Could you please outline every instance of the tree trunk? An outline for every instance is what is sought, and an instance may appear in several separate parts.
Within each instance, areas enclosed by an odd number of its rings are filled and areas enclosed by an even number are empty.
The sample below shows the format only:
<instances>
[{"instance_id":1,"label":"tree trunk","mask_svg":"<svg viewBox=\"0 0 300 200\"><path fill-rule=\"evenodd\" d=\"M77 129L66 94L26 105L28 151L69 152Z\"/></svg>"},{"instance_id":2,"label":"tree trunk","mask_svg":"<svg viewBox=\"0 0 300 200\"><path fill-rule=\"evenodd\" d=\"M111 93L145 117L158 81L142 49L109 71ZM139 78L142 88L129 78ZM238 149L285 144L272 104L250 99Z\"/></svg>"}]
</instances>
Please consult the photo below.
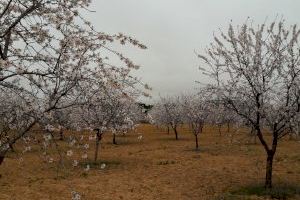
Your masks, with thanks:
<instances>
[{"instance_id":1,"label":"tree trunk","mask_svg":"<svg viewBox=\"0 0 300 200\"><path fill-rule=\"evenodd\" d=\"M113 134L113 144L117 145L115 144L117 144L116 140L116 136L117 135Z\"/></svg>"},{"instance_id":2,"label":"tree trunk","mask_svg":"<svg viewBox=\"0 0 300 200\"><path fill-rule=\"evenodd\" d=\"M230 123L227 123L227 131L229 134L230 130Z\"/></svg>"},{"instance_id":3,"label":"tree trunk","mask_svg":"<svg viewBox=\"0 0 300 200\"><path fill-rule=\"evenodd\" d=\"M178 140L178 135L177 128L175 126L174 131L176 140Z\"/></svg>"},{"instance_id":4,"label":"tree trunk","mask_svg":"<svg viewBox=\"0 0 300 200\"><path fill-rule=\"evenodd\" d=\"M168 125L167 128L167 132L169 136L170 130L170 129Z\"/></svg>"},{"instance_id":5,"label":"tree trunk","mask_svg":"<svg viewBox=\"0 0 300 200\"><path fill-rule=\"evenodd\" d=\"M60 134L59 140L63 141L64 139L64 134L62 129L61 129L59 134Z\"/></svg>"},{"instance_id":6,"label":"tree trunk","mask_svg":"<svg viewBox=\"0 0 300 200\"><path fill-rule=\"evenodd\" d=\"M9 146L11 150L11 151L15 153L16 152L12 144L9 144Z\"/></svg>"},{"instance_id":7,"label":"tree trunk","mask_svg":"<svg viewBox=\"0 0 300 200\"><path fill-rule=\"evenodd\" d=\"M0 154L0 165L1 165L6 157L6 155L9 149L6 149L5 151L5 149L1 151Z\"/></svg>"},{"instance_id":8,"label":"tree trunk","mask_svg":"<svg viewBox=\"0 0 300 200\"><path fill-rule=\"evenodd\" d=\"M222 134L221 130L222 126L223 125L218 125L219 136L223 135Z\"/></svg>"},{"instance_id":9,"label":"tree trunk","mask_svg":"<svg viewBox=\"0 0 300 200\"><path fill-rule=\"evenodd\" d=\"M98 154L99 148L100 144L99 146L100 142L100 139L97 133L96 143L95 152L94 162L96 162L98 158Z\"/></svg>"},{"instance_id":10,"label":"tree trunk","mask_svg":"<svg viewBox=\"0 0 300 200\"><path fill-rule=\"evenodd\" d=\"M198 136L199 135L195 134L195 138L196 146L196 150L200 149L199 148L198 141Z\"/></svg>"},{"instance_id":11,"label":"tree trunk","mask_svg":"<svg viewBox=\"0 0 300 200\"><path fill-rule=\"evenodd\" d=\"M96 135L96 141L95 152L94 161L96 162L98 158L98 153L100 145L100 143L102 139L102 132L100 132L100 129L94 129L96 132L97 130Z\"/></svg>"},{"instance_id":12,"label":"tree trunk","mask_svg":"<svg viewBox=\"0 0 300 200\"><path fill-rule=\"evenodd\" d=\"M273 168L272 170L273 164L274 153L275 152L271 151L267 153L267 157L266 172L265 187L267 189L271 189L272 187L272 176Z\"/></svg>"},{"instance_id":13,"label":"tree trunk","mask_svg":"<svg viewBox=\"0 0 300 200\"><path fill-rule=\"evenodd\" d=\"M0 165L3 163L5 156L1 155L0 156Z\"/></svg>"}]
</instances>

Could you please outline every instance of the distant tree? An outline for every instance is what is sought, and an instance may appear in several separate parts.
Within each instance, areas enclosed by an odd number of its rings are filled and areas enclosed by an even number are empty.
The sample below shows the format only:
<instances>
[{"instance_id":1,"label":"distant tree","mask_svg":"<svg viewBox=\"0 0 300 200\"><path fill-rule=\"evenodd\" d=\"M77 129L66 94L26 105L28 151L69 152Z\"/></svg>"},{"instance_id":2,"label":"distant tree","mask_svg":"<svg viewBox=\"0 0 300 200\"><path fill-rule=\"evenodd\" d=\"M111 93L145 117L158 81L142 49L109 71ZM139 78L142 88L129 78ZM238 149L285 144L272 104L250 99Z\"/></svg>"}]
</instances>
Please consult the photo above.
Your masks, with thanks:
<instances>
[{"instance_id":1,"label":"distant tree","mask_svg":"<svg viewBox=\"0 0 300 200\"><path fill-rule=\"evenodd\" d=\"M205 90L203 90L203 91L198 94L200 95L186 95L182 96L180 100L184 117L184 119L189 125L192 132L195 137L195 145L197 151L199 148L198 139L198 135L202 133L203 131L204 124L206 123L208 118L210 114L210 104L208 100L210 100L205 98Z\"/></svg>"},{"instance_id":2,"label":"distant tree","mask_svg":"<svg viewBox=\"0 0 300 200\"><path fill-rule=\"evenodd\" d=\"M158 102L154 104L152 109L151 109L147 115L149 122L157 127L157 129L162 128L168 127L167 128L167 132L169 135L169 124L167 119L166 114L163 109L161 104L159 103L161 102Z\"/></svg>"},{"instance_id":3,"label":"distant tree","mask_svg":"<svg viewBox=\"0 0 300 200\"><path fill-rule=\"evenodd\" d=\"M223 101L227 108L233 111L241 117L243 121L249 124L254 130L267 155L265 185L266 188L272 188L272 183L273 161L277 148L279 140L289 133L290 123L298 116L300 109L300 49L298 44L300 31L296 24L290 28L286 28L283 20L277 22L273 22L269 25L264 24L254 27L247 22L235 29L230 23L227 34L222 32L220 36L215 36L214 41L206 50L206 55L198 55L210 69L203 69L206 74L216 82L208 84L211 89L219 99ZM270 144L266 138L268 133L273 137Z\"/></svg>"},{"instance_id":4,"label":"distant tree","mask_svg":"<svg viewBox=\"0 0 300 200\"><path fill-rule=\"evenodd\" d=\"M149 114L151 117L151 122L159 126L166 126L169 134L169 127L173 130L175 135L175 139L178 140L179 139L178 134L178 128L183 122L183 117L182 108L180 103L180 99L178 96L170 97L161 98L158 102L154 104Z\"/></svg>"},{"instance_id":5,"label":"distant tree","mask_svg":"<svg viewBox=\"0 0 300 200\"><path fill-rule=\"evenodd\" d=\"M182 109L181 105L179 101L179 97L175 96L176 97L171 97L161 98L161 108L164 113L165 121L167 122L168 126L170 126L174 132L175 136L176 141L177 140L179 139L178 134L178 128L183 122L183 116Z\"/></svg>"},{"instance_id":6,"label":"distant tree","mask_svg":"<svg viewBox=\"0 0 300 200\"><path fill-rule=\"evenodd\" d=\"M94 131L95 135L95 148L94 161L97 161L102 138L103 138L104 134L110 132L113 134L113 144L117 144L116 139L116 134L121 133L125 133L130 130L134 129L139 120L141 115L141 111L138 106L135 100L137 98L133 95L128 93L124 93L125 88L122 87L123 90L119 90L113 87L108 86L104 87L99 83L91 83L88 87L85 87L85 97L88 101L84 104L79 106L72 112L70 121L72 121L73 127L79 127L83 130L85 129Z\"/></svg>"}]
</instances>

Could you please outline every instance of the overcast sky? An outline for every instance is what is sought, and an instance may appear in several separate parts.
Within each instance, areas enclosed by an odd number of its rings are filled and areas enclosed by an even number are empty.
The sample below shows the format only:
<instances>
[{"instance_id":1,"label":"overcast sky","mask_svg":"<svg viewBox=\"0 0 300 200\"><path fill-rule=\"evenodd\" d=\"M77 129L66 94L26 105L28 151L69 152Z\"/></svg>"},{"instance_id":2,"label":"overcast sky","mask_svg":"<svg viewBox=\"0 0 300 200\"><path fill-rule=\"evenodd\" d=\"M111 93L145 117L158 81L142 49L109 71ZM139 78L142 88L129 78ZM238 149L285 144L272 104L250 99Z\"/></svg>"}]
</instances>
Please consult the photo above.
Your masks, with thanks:
<instances>
[{"instance_id":1,"label":"overcast sky","mask_svg":"<svg viewBox=\"0 0 300 200\"><path fill-rule=\"evenodd\" d=\"M300 0L94 0L91 8L96 13L90 13L88 17L90 21L94 24L97 30L109 33L116 33L121 32L134 37L149 47L147 50L141 50L129 48L124 53L128 55L134 61L143 67L135 74L153 88L152 95L155 99L159 94L163 96L168 95L179 94L183 92L191 92L197 87L196 80L202 80L204 77L198 69L200 63L193 51L201 52L212 41L214 32L218 32L218 29L226 30L231 19L234 24L239 24L245 21L247 17L251 17L255 23L263 23L267 16L270 22L278 15L283 16L289 24L299 23L300 17Z\"/></svg>"}]
</instances>

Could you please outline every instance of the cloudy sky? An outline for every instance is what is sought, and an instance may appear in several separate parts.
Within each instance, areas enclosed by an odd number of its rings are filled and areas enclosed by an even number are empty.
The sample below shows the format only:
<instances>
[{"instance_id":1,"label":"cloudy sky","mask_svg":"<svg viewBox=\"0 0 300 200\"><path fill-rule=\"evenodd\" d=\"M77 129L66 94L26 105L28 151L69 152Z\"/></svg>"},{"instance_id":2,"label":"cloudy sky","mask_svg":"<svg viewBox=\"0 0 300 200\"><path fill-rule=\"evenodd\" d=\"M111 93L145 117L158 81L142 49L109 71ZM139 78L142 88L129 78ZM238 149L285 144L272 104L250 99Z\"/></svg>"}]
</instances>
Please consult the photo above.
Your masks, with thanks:
<instances>
[{"instance_id":1,"label":"cloudy sky","mask_svg":"<svg viewBox=\"0 0 300 200\"><path fill-rule=\"evenodd\" d=\"M247 17L251 17L255 23L263 23L268 17L268 21L272 21L277 16L283 16L289 24L299 23L300 17L300 0L94 0L91 9L96 11L88 15L89 20L94 24L97 30L109 33L116 33L121 32L134 37L148 46L148 50L141 50L129 48L123 52L143 67L139 71L134 73L153 88L152 95L155 99L159 94L163 96L168 95L179 94L183 92L191 92L197 88L196 80L203 80L204 77L198 69L200 63L193 51L201 52L212 40L214 32L218 32L219 29L226 30L231 19L234 24L239 24L245 21Z\"/></svg>"}]
</instances>

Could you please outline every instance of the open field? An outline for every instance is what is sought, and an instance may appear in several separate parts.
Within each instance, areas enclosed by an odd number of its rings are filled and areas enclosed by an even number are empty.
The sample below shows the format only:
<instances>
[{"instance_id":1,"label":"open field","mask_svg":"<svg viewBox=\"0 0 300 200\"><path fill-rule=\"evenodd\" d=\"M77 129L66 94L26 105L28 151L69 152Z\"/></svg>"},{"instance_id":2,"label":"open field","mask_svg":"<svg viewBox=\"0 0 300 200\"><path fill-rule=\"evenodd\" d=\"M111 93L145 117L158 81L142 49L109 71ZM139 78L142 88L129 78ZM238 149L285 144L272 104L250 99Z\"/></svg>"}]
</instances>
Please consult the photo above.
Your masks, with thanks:
<instances>
[{"instance_id":1,"label":"open field","mask_svg":"<svg viewBox=\"0 0 300 200\"><path fill-rule=\"evenodd\" d=\"M99 157L100 163L106 163L107 167L103 169L96 165L87 173L78 168L73 170L61 169L57 171L56 164L44 164L36 150L25 154L26 159L20 164L12 152L0 168L0 189L0 199L36 200L45 199L71 199L71 190L77 190L85 200L99 199L103 200L116 199L136 200L141 199L195 199L199 200L224 199L264 199L264 197L234 195L230 197L229 192L240 190L245 186L262 184L264 180L265 158L265 152L260 144L246 144L245 135L235 135L232 143L225 133L220 137L217 133L216 129L205 127L204 132L199 138L200 146L200 151L194 151L194 138L192 134L187 132L187 129L180 129L179 134L180 139L176 141L172 133L168 134L164 131L149 125L142 125L136 133L117 137L118 145L111 145L111 135L105 135L102 144ZM295 187L300 187L300 142L287 140L280 141L274 164L274 185L291 185ZM88 156L93 159L93 145ZM142 141L138 140L138 133L143 133ZM299 195L290 199L300 199Z\"/></svg>"}]
</instances>

